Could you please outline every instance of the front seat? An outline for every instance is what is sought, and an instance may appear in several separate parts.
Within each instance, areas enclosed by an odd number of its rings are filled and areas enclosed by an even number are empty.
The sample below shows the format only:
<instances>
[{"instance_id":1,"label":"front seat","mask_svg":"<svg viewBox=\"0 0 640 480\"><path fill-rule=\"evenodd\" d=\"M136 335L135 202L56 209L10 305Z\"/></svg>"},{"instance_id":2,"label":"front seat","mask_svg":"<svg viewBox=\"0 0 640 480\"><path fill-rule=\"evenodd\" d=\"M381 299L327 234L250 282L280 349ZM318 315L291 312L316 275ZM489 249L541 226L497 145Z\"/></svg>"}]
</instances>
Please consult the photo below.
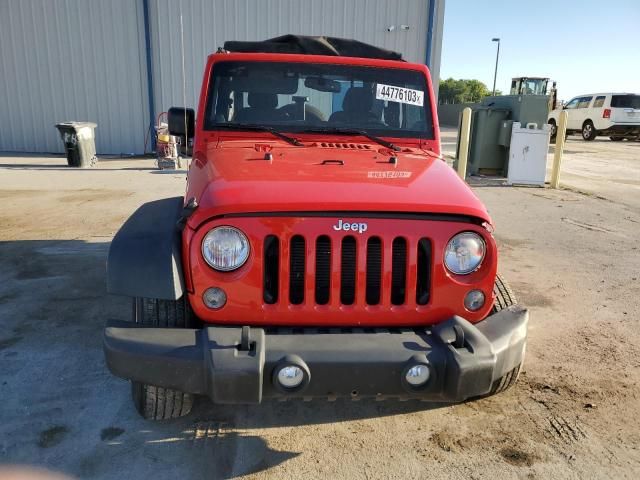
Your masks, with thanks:
<instances>
[{"instance_id":1,"label":"front seat","mask_svg":"<svg viewBox=\"0 0 640 480\"><path fill-rule=\"evenodd\" d=\"M373 95L370 89L365 87L352 87L347 90L342 105L343 110L335 112L330 116L329 121L331 123L361 124L374 122L379 123L378 119L371 109L373 105Z\"/></svg>"},{"instance_id":2,"label":"front seat","mask_svg":"<svg viewBox=\"0 0 640 480\"><path fill-rule=\"evenodd\" d=\"M240 123L248 123L252 124L256 123L276 121L282 119L282 115L276 108L278 104L278 98L276 93L266 93L250 92L248 96L248 103L249 107L239 110L235 115L233 121Z\"/></svg>"}]
</instances>

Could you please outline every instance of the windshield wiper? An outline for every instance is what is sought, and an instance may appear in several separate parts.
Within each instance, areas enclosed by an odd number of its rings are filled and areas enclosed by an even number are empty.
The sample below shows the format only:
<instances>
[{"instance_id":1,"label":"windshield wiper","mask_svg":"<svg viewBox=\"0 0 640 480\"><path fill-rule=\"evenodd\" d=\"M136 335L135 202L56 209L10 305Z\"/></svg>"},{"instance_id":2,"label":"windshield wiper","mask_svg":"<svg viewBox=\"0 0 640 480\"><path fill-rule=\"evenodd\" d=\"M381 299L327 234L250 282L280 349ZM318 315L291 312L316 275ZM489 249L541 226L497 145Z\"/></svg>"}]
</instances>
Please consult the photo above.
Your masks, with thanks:
<instances>
[{"instance_id":1,"label":"windshield wiper","mask_svg":"<svg viewBox=\"0 0 640 480\"><path fill-rule=\"evenodd\" d=\"M216 129L241 130L247 130L268 132L277 137L293 145L298 146L304 146L300 141L294 138L284 134L278 131L271 127L261 125L249 124L241 124L229 123L227 124L215 124L213 127Z\"/></svg>"},{"instance_id":2,"label":"windshield wiper","mask_svg":"<svg viewBox=\"0 0 640 480\"><path fill-rule=\"evenodd\" d=\"M360 135L365 137L383 146L396 151L401 151L400 147L379 137L370 134L364 130L356 129L337 128L333 127L334 128L315 128L302 130L300 133L328 133L332 134L355 135Z\"/></svg>"}]
</instances>

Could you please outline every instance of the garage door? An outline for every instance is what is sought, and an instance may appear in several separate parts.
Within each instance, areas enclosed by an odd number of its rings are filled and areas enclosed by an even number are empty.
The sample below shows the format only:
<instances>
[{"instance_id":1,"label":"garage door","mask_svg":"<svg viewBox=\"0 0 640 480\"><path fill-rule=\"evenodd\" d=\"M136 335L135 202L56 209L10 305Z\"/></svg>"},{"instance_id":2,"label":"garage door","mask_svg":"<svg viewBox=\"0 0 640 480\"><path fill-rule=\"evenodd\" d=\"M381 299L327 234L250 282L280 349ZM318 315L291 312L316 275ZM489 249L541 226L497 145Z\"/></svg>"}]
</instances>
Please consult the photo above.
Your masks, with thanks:
<instances>
[{"instance_id":1,"label":"garage door","mask_svg":"<svg viewBox=\"0 0 640 480\"><path fill-rule=\"evenodd\" d=\"M54 123L71 120L96 122L98 126L96 142L98 153L142 153L148 121L143 26L142 1L120 0L68 0L62 3L43 0L3 1L0 6L0 151L39 152L61 152L62 148Z\"/></svg>"}]
</instances>

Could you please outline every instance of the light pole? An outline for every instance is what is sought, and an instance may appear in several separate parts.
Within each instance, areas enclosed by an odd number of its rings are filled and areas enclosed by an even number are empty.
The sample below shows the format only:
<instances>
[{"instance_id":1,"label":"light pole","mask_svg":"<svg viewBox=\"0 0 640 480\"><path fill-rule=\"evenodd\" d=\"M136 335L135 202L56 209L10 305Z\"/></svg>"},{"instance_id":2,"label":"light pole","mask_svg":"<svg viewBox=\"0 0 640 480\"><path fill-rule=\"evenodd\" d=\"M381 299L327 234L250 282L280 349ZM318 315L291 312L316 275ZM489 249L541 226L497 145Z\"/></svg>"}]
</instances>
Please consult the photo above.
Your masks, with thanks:
<instances>
[{"instance_id":1,"label":"light pole","mask_svg":"<svg viewBox=\"0 0 640 480\"><path fill-rule=\"evenodd\" d=\"M500 38L492 38L492 42L497 42L497 50L495 68L494 74L493 91L492 95L495 96L496 86L496 81L498 64L500 47Z\"/></svg>"}]
</instances>

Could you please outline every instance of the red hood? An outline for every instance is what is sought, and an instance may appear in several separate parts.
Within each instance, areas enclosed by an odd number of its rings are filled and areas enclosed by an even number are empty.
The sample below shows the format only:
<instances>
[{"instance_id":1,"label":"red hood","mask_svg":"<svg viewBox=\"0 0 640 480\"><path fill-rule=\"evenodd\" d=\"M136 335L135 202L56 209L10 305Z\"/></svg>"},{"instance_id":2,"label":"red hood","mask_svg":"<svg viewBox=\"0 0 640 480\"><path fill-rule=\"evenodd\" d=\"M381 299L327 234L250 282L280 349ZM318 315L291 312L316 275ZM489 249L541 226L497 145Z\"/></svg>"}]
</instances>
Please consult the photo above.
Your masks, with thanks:
<instances>
[{"instance_id":1,"label":"red hood","mask_svg":"<svg viewBox=\"0 0 640 480\"><path fill-rule=\"evenodd\" d=\"M437 213L475 216L489 222L490 218L484 206L471 190L446 163L427 152L416 148L405 148L395 153L397 164L390 163L391 150L371 144L317 142L304 147L291 146L276 142L225 141L218 146L210 145L205 159L199 157L193 162L187 198L195 196L200 204L189 222L193 227L214 216L236 213L310 211L347 211ZM271 154L272 160L265 160L265 150Z\"/></svg>"}]
</instances>

